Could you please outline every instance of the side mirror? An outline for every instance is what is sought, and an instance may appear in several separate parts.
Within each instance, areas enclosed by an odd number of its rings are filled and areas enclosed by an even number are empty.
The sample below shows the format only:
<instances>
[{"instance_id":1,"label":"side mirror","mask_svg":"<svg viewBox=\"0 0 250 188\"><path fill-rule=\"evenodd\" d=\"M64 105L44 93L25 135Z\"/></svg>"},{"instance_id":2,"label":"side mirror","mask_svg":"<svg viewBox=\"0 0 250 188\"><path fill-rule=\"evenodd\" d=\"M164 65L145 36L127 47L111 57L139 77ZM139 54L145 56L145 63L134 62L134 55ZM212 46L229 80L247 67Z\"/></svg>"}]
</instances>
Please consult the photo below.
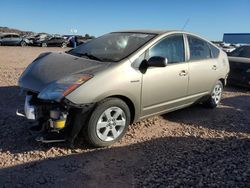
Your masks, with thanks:
<instances>
[{"instance_id":1,"label":"side mirror","mask_svg":"<svg viewBox=\"0 0 250 188\"><path fill-rule=\"evenodd\" d=\"M159 56L155 56L151 57L147 62L147 65L150 67L166 67L168 62L167 58L166 58Z\"/></svg>"}]
</instances>

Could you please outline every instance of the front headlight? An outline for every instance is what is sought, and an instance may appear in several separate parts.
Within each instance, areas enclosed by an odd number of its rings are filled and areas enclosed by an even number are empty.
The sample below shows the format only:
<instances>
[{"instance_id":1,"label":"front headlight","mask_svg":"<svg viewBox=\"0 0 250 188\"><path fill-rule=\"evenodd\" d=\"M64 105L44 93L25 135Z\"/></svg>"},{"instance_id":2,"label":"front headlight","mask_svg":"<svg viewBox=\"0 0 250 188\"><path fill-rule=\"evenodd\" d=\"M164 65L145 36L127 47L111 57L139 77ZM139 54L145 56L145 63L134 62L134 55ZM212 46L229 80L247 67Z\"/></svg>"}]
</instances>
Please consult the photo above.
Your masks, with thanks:
<instances>
[{"instance_id":1,"label":"front headlight","mask_svg":"<svg viewBox=\"0 0 250 188\"><path fill-rule=\"evenodd\" d=\"M50 100L54 100L59 102L61 99L70 93L84 83L93 77L92 75L84 74L76 74L64 78L52 83L40 92L38 96L39 99Z\"/></svg>"}]
</instances>

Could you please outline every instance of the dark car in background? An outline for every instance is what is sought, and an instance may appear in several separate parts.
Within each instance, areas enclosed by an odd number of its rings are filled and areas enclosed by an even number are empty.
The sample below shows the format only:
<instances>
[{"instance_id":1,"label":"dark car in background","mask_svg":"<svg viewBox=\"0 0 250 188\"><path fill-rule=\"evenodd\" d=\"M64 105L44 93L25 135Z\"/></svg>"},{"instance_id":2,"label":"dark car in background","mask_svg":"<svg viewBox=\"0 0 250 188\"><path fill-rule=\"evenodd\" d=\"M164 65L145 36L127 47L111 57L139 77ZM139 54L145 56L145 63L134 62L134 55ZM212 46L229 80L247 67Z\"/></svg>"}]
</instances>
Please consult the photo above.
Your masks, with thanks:
<instances>
[{"instance_id":1,"label":"dark car in background","mask_svg":"<svg viewBox=\"0 0 250 188\"><path fill-rule=\"evenodd\" d=\"M29 39L28 41L25 37L21 37L20 35L13 33L5 33L1 35L0 36L0 45L4 45L15 46L19 45L22 46L27 46L25 45L29 44Z\"/></svg>"},{"instance_id":2,"label":"dark car in background","mask_svg":"<svg viewBox=\"0 0 250 188\"><path fill-rule=\"evenodd\" d=\"M33 45L37 46L46 47L60 47L64 48L67 47L68 41L64 38L60 36L49 36L43 39L39 38L38 38L33 41Z\"/></svg>"},{"instance_id":3,"label":"dark car in background","mask_svg":"<svg viewBox=\"0 0 250 188\"><path fill-rule=\"evenodd\" d=\"M228 53L230 66L230 73L228 79L228 83L232 85L237 85L246 87L250 88L250 45L245 45L247 46L242 46L230 53Z\"/></svg>"},{"instance_id":4,"label":"dark car in background","mask_svg":"<svg viewBox=\"0 0 250 188\"><path fill-rule=\"evenodd\" d=\"M76 42L76 46L78 46L87 42L91 40L91 38L87 38L83 36L79 35L63 35L63 36L68 42L68 47L74 47L74 42Z\"/></svg>"}]
</instances>

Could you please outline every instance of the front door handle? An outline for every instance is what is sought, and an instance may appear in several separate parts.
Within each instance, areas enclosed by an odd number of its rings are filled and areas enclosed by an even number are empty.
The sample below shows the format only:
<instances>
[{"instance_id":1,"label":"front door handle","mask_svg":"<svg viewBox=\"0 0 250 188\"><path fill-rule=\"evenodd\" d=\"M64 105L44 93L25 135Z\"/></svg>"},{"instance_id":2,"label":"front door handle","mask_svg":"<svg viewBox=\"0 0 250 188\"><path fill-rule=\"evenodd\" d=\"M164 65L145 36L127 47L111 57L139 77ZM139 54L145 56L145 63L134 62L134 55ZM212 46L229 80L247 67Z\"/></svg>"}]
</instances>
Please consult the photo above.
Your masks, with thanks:
<instances>
[{"instance_id":1,"label":"front door handle","mask_svg":"<svg viewBox=\"0 0 250 188\"><path fill-rule=\"evenodd\" d=\"M187 75L187 71L186 70L182 70L179 74L179 76L186 76Z\"/></svg>"}]
</instances>

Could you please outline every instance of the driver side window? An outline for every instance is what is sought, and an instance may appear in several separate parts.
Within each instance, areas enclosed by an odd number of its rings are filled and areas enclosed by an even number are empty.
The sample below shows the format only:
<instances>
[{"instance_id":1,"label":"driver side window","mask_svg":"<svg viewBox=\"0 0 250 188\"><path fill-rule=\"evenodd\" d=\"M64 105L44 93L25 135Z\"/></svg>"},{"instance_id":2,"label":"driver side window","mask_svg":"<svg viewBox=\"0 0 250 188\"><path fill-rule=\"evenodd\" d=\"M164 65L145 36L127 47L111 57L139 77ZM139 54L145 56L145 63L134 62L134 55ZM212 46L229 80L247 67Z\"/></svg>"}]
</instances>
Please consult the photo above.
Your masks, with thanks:
<instances>
[{"instance_id":1,"label":"driver side window","mask_svg":"<svg viewBox=\"0 0 250 188\"><path fill-rule=\"evenodd\" d=\"M155 56L159 56L164 57L168 59L168 63L175 63L184 62L185 60L185 52L183 36L181 33L180 35L176 35L170 36L162 40L152 47L150 48L148 52L149 58Z\"/></svg>"}]
</instances>

